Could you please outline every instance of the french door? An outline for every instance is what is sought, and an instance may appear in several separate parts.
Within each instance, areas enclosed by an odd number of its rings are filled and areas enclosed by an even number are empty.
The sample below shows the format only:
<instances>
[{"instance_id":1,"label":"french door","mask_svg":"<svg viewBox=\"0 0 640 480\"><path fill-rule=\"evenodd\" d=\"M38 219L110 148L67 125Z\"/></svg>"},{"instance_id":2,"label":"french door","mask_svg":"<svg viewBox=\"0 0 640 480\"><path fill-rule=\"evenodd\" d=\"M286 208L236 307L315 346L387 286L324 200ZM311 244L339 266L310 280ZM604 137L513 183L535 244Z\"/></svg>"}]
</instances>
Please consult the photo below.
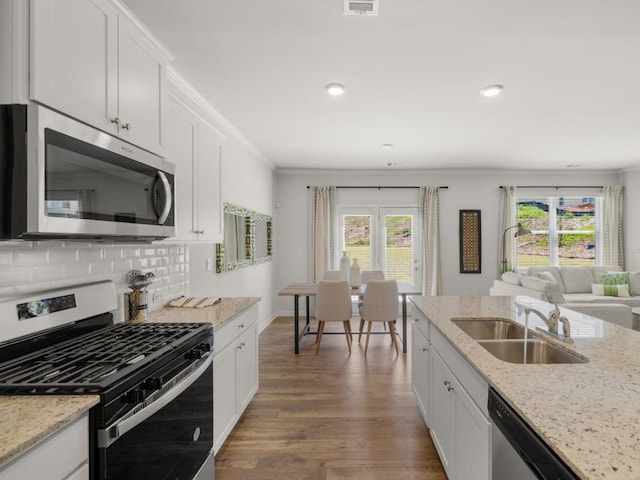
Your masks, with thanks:
<instances>
[{"instance_id":1,"label":"french door","mask_svg":"<svg viewBox=\"0 0 640 480\"><path fill-rule=\"evenodd\" d=\"M395 279L400 283L420 288L421 280L420 249L420 235L418 223L418 209L414 207L340 207L338 216L340 224L338 245L341 252L346 251L351 260L357 259L361 270L383 270L386 279Z\"/></svg>"}]
</instances>

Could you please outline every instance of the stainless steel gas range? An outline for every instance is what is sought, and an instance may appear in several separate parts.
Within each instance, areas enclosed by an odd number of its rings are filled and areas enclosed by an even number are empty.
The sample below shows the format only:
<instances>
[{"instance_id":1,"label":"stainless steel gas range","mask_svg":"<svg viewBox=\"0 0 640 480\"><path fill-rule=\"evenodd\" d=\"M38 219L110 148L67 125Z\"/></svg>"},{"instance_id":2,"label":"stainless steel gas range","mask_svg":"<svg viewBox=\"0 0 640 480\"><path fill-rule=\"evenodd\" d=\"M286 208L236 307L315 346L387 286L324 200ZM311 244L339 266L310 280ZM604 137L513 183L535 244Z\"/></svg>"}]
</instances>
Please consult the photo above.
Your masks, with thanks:
<instances>
[{"instance_id":1,"label":"stainless steel gas range","mask_svg":"<svg viewBox=\"0 0 640 480\"><path fill-rule=\"evenodd\" d=\"M100 282L33 294L0 302L0 394L44 395L49 394L97 394L101 402L90 410L90 467L92 480L206 480L214 479L213 434L213 330L211 325L195 323L125 324L113 322L113 312L118 306L113 282Z\"/></svg>"}]
</instances>

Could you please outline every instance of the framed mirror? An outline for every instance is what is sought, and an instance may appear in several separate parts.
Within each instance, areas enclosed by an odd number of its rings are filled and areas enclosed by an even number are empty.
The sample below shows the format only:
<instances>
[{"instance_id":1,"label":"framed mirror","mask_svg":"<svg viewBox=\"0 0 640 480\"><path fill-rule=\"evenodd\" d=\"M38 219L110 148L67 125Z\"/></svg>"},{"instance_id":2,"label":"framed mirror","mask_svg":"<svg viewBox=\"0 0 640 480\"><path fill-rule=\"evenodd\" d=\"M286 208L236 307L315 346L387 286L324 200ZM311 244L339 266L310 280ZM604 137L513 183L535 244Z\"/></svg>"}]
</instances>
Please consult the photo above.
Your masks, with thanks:
<instances>
[{"instance_id":1,"label":"framed mirror","mask_svg":"<svg viewBox=\"0 0 640 480\"><path fill-rule=\"evenodd\" d=\"M271 260L272 254L272 221L270 216L254 212L253 217L253 233L254 233L252 241L253 245L253 251L254 263L262 263Z\"/></svg>"},{"instance_id":2,"label":"framed mirror","mask_svg":"<svg viewBox=\"0 0 640 480\"><path fill-rule=\"evenodd\" d=\"M216 272L221 273L242 268L247 266L272 261L272 220L270 216L249 210L240 206L224 203L224 240L222 244L216 244Z\"/></svg>"},{"instance_id":3,"label":"framed mirror","mask_svg":"<svg viewBox=\"0 0 640 480\"><path fill-rule=\"evenodd\" d=\"M224 206L224 240L222 244L216 244L216 270L218 274L227 271L235 270L252 264L253 257L252 234L252 220L250 211L241 207L225 203Z\"/></svg>"}]
</instances>

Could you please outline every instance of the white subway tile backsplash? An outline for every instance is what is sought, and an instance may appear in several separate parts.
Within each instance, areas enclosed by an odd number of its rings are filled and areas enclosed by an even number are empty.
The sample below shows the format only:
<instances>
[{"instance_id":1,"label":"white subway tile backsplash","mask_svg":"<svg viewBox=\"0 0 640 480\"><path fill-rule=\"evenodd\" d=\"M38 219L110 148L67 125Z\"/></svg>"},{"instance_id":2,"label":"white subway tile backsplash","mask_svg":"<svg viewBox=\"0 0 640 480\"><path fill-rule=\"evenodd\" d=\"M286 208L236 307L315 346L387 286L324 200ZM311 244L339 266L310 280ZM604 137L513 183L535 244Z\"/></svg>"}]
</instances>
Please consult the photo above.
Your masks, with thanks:
<instances>
[{"instance_id":1,"label":"white subway tile backsplash","mask_svg":"<svg viewBox=\"0 0 640 480\"><path fill-rule=\"evenodd\" d=\"M5 270L0 270L0 287L4 287L15 286L21 284L30 283L32 280L32 273L33 273L31 268L15 268L11 269Z\"/></svg>"},{"instance_id":2,"label":"white subway tile backsplash","mask_svg":"<svg viewBox=\"0 0 640 480\"><path fill-rule=\"evenodd\" d=\"M48 263L49 254L49 250L16 250L14 253L14 265L17 267L23 267L32 266L43 265Z\"/></svg>"},{"instance_id":3,"label":"white subway tile backsplash","mask_svg":"<svg viewBox=\"0 0 640 480\"><path fill-rule=\"evenodd\" d=\"M92 275L96 275L109 274L113 272L113 266L112 262L108 261L109 262L97 263L90 263L90 270Z\"/></svg>"},{"instance_id":4,"label":"white subway tile backsplash","mask_svg":"<svg viewBox=\"0 0 640 480\"><path fill-rule=\"evenodd\" d=\"M120 309L116 312L118 321L124 320L123 305L123 294L129 290L126 284L126 273L132 269L139 269L145 273L154 272L157 281L149 287L150 301L153 307L159 307L171 299L187 292L188 278L186 261L189 249L184 245L151 245L147 246L82 242L41 241L37 242L12 241L0 243L0 297L4 297L72 285L103 280L111 280L115 283Z\"/></svg>"},{"instance_id":5,"label":"white subway tile backsplash","mask_svg":"<svg viewBox=\"0 0 640 480\"><path fill-rule=\"evenodd\" d=\"M73 263L78 261L79 255L79 251L76 249L64 248L66 249L52 250L50 252L49 259L51 264L56 264Z\"/></svg>"},{"instance_id":6,"label":"white subway tile backsplash","mask_svg":"<svg viewBox=\"0 0 640 480\"><path fill-rule=\"evenodd\" d=\"M75 264L69 264L64 266L64 274L65 278L73 278L89 276L91 272L90 271L90 264L86 263L77 263Z\"/></svg>"},{"instance_id":7,"label":"white subway tile backsplash","mask_svg":"<svg viewBox=\"0 0 640 480\"><path fill-rule=\"evenodd\" d=\"M124 252L122 247L116 247L112 248L104 248L103 251L103 258L106 260L119 260L123 258L124 258Z\"/></svg>"},{"instance_id":8,"label":"white subway tile backsplash","mask_svg":"<svg viewBox=\"0 0 640 480\"><path fill-rule=\"evenodd\" d=\"M59 279L63 279L65 273L63 265L46 265L44 266L38 266L34 267L33 271L34 273L33 277L35 282L41 282L54 281Z\"/></svg>"},{"instance_id":9,"label":"white subway tile backsplash","mask_svg":"<svg viewBox=\"0 0 640 480\"><path fill-rule=\"evenodd\" d=\"M79 257L79 261L88 263L93 262L99 262L103 260L103 248L97 248L93 249L89 248L78 249Z\"/></svg>"}]
</instances>

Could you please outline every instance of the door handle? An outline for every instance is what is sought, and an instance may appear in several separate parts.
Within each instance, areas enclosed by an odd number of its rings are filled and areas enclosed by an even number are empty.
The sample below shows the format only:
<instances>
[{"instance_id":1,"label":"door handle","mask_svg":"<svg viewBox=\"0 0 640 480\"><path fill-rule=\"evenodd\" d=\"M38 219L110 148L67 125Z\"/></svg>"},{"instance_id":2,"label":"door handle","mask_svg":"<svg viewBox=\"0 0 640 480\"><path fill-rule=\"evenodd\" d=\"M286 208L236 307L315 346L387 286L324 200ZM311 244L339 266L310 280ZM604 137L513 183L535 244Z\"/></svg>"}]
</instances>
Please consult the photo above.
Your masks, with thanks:
<instances>
[{"instance_id":1,"label":"door handle","mask_svg":"<svg viewBox=\"0 0 640 480\"><path fill-rule=\"evenodd\" d=\"M170 212L172 203L172 194L170 185L168 180L166 176L163 171L158 171L157 173L159 180L163 187L164 191L164 203L162 211L158 215L158 224L163 225L167 218Z\"/></svg>"}]
</instances>

